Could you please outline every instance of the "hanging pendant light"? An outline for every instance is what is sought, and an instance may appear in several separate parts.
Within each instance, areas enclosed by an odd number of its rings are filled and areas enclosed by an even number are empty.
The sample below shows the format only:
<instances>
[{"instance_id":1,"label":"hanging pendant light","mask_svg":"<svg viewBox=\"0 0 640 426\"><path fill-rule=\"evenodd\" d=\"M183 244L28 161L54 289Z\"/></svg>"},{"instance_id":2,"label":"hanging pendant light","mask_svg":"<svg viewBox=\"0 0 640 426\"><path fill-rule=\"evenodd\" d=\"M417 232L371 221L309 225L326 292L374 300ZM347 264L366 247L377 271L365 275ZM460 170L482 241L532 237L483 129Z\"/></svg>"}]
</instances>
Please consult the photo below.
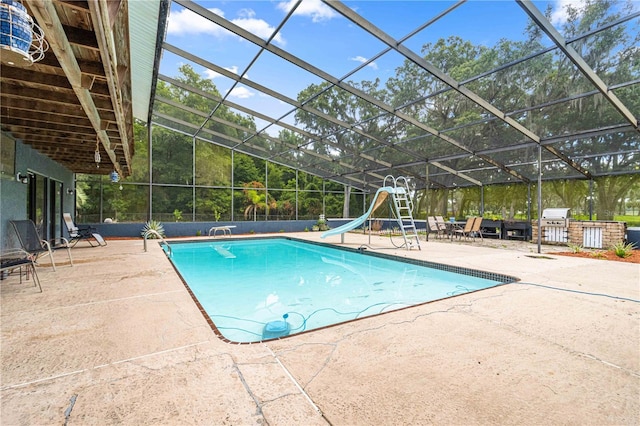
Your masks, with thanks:
<instances>
[{"instance_id":1,"label":"hanging pendant light","mask_svg":"<svg viewBox=\"0 0 640 426\"><path fill-rule=\"evenodd\" d=\"M19 0L0 0L0 57L3 64L14 66L30 65L44 58L44 53L48 50L49 46L45 39L43 30L34 22L32 17L28 15L26 8Z\"/></svg>"},{"instance_id":2,"label":"hanging pendant light","mask_svg":"<svg viewBox=\"0 0 640 426\"><path fill-rule=\"evenodd\" d=\"M94 160L96 164L96 166L98 169L100 164L101 158L99 148L99 138L97 138L96 141L96 149L94 155Z\"/></svg>"}]
</instances>

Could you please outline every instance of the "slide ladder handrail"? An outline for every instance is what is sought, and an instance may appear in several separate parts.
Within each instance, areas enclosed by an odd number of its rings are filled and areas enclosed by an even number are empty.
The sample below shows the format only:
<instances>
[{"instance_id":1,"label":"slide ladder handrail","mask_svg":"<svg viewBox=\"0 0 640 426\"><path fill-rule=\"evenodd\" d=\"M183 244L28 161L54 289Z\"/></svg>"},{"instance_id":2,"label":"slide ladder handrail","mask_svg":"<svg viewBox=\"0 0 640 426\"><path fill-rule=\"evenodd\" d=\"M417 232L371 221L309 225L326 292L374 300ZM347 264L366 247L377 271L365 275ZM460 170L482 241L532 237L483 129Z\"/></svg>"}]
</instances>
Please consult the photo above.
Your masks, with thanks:
<instances>
[{"instance_id":1,"label":"slide ladder handrail","mask_svg":"<svg viewBox=\"0 0 640 426\"><path fill-rule=\"evenodd\" d=\"M416 247L421 250L420 242L415 223L412 213L413 209L413 203L411 196L408 180L403 175L396 178L388 174L384 179L383 186L387 186L387 179L393 183L394 192L393 190L392 199L394 204L395 212L403 237L405 247L409 250L414 247Z\"/></svg>"}]
</instances>

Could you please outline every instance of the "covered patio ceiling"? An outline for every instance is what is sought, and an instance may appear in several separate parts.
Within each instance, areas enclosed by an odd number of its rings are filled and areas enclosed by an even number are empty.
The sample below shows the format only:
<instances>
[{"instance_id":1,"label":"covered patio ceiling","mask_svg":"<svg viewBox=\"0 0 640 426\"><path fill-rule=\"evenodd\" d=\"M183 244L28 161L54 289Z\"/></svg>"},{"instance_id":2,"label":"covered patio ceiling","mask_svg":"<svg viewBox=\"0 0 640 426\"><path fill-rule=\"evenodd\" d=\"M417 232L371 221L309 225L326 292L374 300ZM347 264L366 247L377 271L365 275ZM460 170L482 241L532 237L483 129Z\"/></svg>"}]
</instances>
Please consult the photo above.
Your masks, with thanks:
<instances>
[{"instance_id":1,"label":"covered patio ceiling","mask_svg":"<svg viewBox=\"0 0 640 426\"><path fill-rule=\"evenodd\" d=\"M305 44L306 49L287 48L280 37L305 17L304 9L320 2L298 1L285 2L279 22L269 21L271 34L258 34L241 19L233 19L224 12L225 2L173 0L168 20L187 17L193 27L207 26L208 30L199 40L211 46L207 53L195 53L193 37L178 37L169 30L162 46L163 57L158 78L163 84L213 102L214 108L204 113L184 104L157 95L153 101L152 123L184 134L364 190L376 188L387 174L410 176L416 188L459 187L514 182L536 182L540 169L544 179L589 179L604 175L640 173L640 131L638 126L640 89L640 9L621 3L615 7L616 14L602 17L584 33L565 36L538 7L541 3L525 1L499 2L505 13L496 20L525 17L541 36L536 50L520 49L519 54L493 62L489 68L478 66L478 72L456 78L438 64L425 59L429 52L420 49L435 36L452 41L463 23L456 18L466 8L484 6L485 2L424 2L424 16L412 16L401 34L391 33L381 16L392 16L403 7L403 2L352 2L324 1L320 4L344 30L344 43L350 43L349 34L358 33L358 40L365 39L368 57L358 57L359 64L346 70L335 65L344 59L333 54L333 47L321 25L312 25L310 17L303 38L294 45ZM415 88L402 102L379 94L369 82L388 78L376 64L412 70L427 86ZM189 64L198 72L228 83L219 96L199 89L182 80L170 66L171 61ZM554 75L562 71L552 67L537 71L540 81L518 83L518 76L544 63L561 64L571 73L569 90L554 88ZM255 128L234 125L241 137L233 137L211 130L224 121L218 113L222 106L255 122ZM349 121L319 107L340 96L359 104L360 112ZM428 117L443 97L453 98L458 107L444 125L435 128ZM287 91L281 84L294 74L308 82L316 91ZM594 52L595 41L615 34L625 34L626 41L608 47L605 54ZM242 63L231 63L216 45L231 49L254 48ZM240 89L254 93L264 101L258 106L233 95ZM505 86L520 88L519 100L509 103L500 91ZM475 22L479 32L493 33L494 21ZM586 123L576 124L575 116L583 111L597 111ZM567 111L565 122L554 127L545 123ZM369 6L387 10L367 19ZM546 99L532 88L548 84ZM312 50L323 50L322 61L306 53ZM369 130L377 127L393 128L393 132L381 133ZM310 121L329 124L313 128L304 124ZM250 12L255 2L241 2ZM281 136L285 134L295 134L294 142ZM527 40L504 40L523 45ZM378 75L364 74L378 69Z\"/></svg>"},{"instance_id":2,"label":"covered patio ceiling","mask_svg":"<svg viewBox=\"0 0 640 426\"><path fill-rule=\"evenodd\" d=\"M22 2L28 13L43 30L48 47L43 59L30 65L25 61L12 61L6 49L0 51L3 60L0 70L1 126L4 133L25 143L76 173L107 174L114 170L123 176L131 175L131 159L134 154L133 125L134 116L145 121L148 117L152 86L161 3L153 1L34 0ZM96 149L100 154L99 168L94 160Z\"/></svg>"}]
</instances>

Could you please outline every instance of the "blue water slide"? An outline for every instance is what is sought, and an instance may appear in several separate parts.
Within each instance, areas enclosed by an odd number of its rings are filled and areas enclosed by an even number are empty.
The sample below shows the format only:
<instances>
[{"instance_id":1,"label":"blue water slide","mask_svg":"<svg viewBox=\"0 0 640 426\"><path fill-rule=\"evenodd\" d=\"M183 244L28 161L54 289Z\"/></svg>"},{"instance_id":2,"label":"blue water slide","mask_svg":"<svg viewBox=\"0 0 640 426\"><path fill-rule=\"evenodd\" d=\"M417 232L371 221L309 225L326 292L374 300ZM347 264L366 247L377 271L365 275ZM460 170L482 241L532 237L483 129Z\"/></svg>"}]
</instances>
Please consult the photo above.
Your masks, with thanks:
<instances>
[{"instance_id":1,"label":"blue water slide","mask_svg":"<svg viewBox=\"0 0 640 426\"><path fill-rule=\"evenodd\" d=\"M334 229L331 229L322 233L321 238L325 238L329 236L342 234L354 229L358 227L363 225L368 218L373 212L384 200L382 197L379 203L378 200L380 194L384 193L384 197L385 199L387 194L394 194L396 190L392 187L380 187L377 191L369 208L367 212L361 216L354 220L345 224Z\"/></svg>"}]
</instances>

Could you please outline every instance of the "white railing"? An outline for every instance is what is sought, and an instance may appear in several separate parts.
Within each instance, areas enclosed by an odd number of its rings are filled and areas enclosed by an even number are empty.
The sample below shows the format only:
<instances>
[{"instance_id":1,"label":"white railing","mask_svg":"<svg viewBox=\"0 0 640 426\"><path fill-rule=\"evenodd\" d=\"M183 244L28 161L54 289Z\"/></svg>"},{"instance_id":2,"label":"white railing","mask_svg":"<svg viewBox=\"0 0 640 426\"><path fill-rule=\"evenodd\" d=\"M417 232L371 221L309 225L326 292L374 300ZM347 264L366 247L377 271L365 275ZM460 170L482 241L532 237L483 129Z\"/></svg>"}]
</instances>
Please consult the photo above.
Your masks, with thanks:
<instances>
[{"instance_id":1,"label":"white railing","mask_svg":"<svg viewBox=\"0 0 640 426\"><path fill-rule=\"evenodd\" d=\"M162 244L163 244L167 247L168 251L168 257L172 257L172 249L170 245L168 243L157 231L153 229L148 229L144 234L144 250L146 253L147 249L147 240L150 235L154 235L157 239L160 239Z\"/></svg>"}]
</instances>

